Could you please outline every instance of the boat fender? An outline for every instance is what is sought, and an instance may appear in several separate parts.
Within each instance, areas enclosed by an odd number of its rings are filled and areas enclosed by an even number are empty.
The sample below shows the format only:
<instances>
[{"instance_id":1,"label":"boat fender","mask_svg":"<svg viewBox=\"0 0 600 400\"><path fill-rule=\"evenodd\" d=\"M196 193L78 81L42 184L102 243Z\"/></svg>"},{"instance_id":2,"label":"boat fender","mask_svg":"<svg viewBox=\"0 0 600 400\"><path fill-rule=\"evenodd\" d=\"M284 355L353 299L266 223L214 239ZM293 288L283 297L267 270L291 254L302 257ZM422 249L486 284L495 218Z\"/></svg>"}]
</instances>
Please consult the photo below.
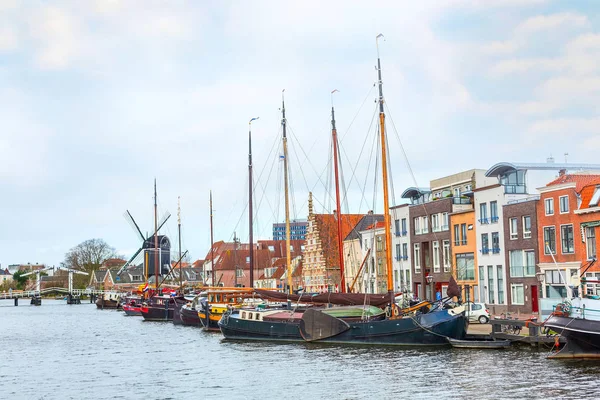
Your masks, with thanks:
<instances>
[{"instance_id":1,"label":"boat fender","mask_svg":"<svg viewBox=\"0 0 600 400\"><path fill-rule=\"evenodd\" d=\"M385 307L385 312L386 318L390 318L392 313L391 307L389 305Z\"/></svg>"},{"instance_id":2,"label":"boat fender","mask_svg":"<svg viewBox=\"0 0 600 400\"><path fill-rule=\"evenodd\" d=\"M392 309L393 316L396 317L399 315L399 308L396 304Z\"/></svg>"}]
</instances>

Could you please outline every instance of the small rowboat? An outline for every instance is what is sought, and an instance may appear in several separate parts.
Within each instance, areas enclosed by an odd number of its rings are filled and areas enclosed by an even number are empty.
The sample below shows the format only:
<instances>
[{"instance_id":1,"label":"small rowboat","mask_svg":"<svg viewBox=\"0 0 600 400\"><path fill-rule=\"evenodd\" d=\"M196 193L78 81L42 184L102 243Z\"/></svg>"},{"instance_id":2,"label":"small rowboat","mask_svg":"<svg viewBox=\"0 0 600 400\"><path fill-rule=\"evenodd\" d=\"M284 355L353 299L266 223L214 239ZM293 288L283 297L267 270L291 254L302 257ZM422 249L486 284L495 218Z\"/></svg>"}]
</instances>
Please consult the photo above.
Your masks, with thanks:
<instances>
[{"instance_id":1,"label":"small rowboat","mask_svg":"<svg viewBox=\"0 0 600 400\"><path fill-rule=\"evenodd\" d=\"M511 344L511 340L462 340L447 338L448 342L453 346L451 347L460 348L483 349L499 349L508 348Z\"/></svg>"}]
</instances>

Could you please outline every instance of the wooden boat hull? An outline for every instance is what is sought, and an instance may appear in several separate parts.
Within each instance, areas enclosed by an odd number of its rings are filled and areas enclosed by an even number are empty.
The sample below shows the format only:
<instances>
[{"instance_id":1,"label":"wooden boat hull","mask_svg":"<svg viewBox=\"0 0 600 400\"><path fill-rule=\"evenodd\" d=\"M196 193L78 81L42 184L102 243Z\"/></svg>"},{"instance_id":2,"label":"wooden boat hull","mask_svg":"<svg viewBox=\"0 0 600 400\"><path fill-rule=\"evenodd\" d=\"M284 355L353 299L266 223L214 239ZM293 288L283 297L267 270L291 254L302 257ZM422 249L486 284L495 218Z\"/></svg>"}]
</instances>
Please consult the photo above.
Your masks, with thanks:
<instances>
[{"instance_id":1,"label":"wooden boat hull","mask_svg":"<svg viewBox=\"0 0 600 400\"><path fill-rule=\"evenodd\" d=\"M600 358L600 321L578 318L559 316L551 316L544 324L545 327L557 332L562 336L566 338L567 343L560 351L549 357L552 358Z\"/></svg>"},{"instance_id":2,"label":"wooden boat hull","mask_svg":"<svg viewBox=\"0 0 600 400\"><path fill-rule=\"evenodd\" d=\"M173 312L173 318L172 320L175 325L182 325L183 323L181 316L181 307L182 307L188 302L183 298L175 298L175 302Z\"/></svg>"},{"instance_id":3,"label":"wooden boat hull","mask_svg":"<svg viewBox=\"0 0 600 400\"><path fill-rule=\"evenodd\" d=\"M451 315L446 309L412 317L395 318L371 321L348 321L348 328L337 334L316 341L326 343L342 343L410 346L448 346L447 337L459 339L463 338L466 332L466 319L463 314ZM300 332L300 322L283 322L248 320L239 318L239 314L225 314L219 323L223 335L228 339L283 341L305 341Z\"/></svg>"},{"instance_id":4,"label":"wooden boat hull","mask_svg":"<svg viewBox=\"0 0 600 400\"><path fill-rule=\"evenodd\" d=\"M180 311L182 323L187 326L202 327L202 325L198 313L198 311L192 308L186 307L185 305L181 307Z\"/></svg>"},{"instance_id":5,"label":"wooden boat hull","mask_svg":"<svg viewBox=\"0 0 600 400\"><path fill-rule=\"evenodd\" d=\"M95 303L98 309L121 309L121 304L119 301L110 299L106 299L98 298Z\"/></svg>"}]
</instances>

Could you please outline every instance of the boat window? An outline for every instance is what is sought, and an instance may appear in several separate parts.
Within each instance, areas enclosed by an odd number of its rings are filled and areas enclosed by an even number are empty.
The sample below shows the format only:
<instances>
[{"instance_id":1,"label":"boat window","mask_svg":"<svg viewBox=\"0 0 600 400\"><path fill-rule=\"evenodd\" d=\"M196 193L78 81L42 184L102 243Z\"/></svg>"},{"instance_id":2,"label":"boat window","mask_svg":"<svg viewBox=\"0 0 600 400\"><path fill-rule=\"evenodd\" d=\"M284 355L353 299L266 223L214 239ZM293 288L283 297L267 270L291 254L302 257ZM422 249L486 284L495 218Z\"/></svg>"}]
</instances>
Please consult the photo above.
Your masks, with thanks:
<instances>
[{"instance_id":1,"label":"boat window","mask_svg":"<svg viewBox=\"0 0 600 400\"><path fill-rule=\"evenodd\" d=\"M260 314L258 313L255 314L255 319L258 320L260 320Z\"/></svg>"},{"instance_id":2,"label":"boat window","mask_svg":"<svg viewBox=\"0 0 600 400\"><path fill-rule=\"evenodd\" d=\"M247 319L252 320L252 313L248 313L249 318Z\"/></svg>"},{"instance_id":3,"label":"boat window","mask_svg":"<svg viewBox=\"0 0 600 400\"><path fill-rule=\"evenodd\" d=\"M242 312L242 318L245 319L246 317L246 312Z\"/></svg>"}]
</instances>

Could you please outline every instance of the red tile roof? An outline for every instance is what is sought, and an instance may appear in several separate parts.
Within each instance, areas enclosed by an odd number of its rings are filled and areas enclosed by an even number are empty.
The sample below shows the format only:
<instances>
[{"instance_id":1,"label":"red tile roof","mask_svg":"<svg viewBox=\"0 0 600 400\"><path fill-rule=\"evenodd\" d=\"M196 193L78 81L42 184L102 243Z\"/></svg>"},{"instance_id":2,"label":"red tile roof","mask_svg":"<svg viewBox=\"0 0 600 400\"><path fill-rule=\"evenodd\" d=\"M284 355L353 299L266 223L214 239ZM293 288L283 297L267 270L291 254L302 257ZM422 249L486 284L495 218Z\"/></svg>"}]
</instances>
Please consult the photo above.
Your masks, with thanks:
<instances>
[{"instance_id":1,"label":"red tile roof","mask_svg":"<svg viewBox=\"0 0 600 400\"><path fill-rule=\"evenodd\" d=\"M581 204L580 209L590 208L589 204L596 190L600 190L600 188L598 188L598 183L594 183L592 184L586 185L581 191L580 193L581 197ZM593 206L591 207L595 207L597 206Z\"/></svg>"},{"instance_id":2,"label":"red tile roof","mask_svg":"<svg viewBox=\"0 0 600 400\"><path fill-rule=\"evenodd\" d=\"M575 182L576 186L575 190L579 193L585 186L592 184L596 184L600 183L600 175L586 174L565 174L560 176L546 185L547 187L557 185Z\"/></svg>"},{"instance_id":3,"label":"red tile roof","mask_svg":"<svg viewBox=\"0 0 600 400\"><path fill-rule=\"evenodd\" d=\"M385 227L385 222L383 221L377 221L376 223L372 224L371 225L367 227L367 230L383 228Z\"/></svg>"}]
</instances>

